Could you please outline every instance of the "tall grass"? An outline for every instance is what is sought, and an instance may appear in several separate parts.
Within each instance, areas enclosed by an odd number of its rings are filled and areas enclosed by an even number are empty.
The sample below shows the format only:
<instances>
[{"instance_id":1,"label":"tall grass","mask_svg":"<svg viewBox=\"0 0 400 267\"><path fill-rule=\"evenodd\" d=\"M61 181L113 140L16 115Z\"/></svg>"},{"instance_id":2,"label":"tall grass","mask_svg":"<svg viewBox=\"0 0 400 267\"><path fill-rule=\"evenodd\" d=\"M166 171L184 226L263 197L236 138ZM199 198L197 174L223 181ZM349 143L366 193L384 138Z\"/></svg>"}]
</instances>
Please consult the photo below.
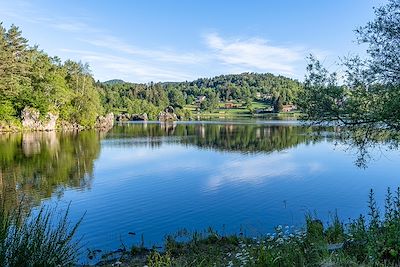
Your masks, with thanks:
<instances>
[{"instance_id":1,"label":"tall grass","mask_svg":"<svg viewBox=\"0 0 400 267\"><path fill-rule=\"evenodd\" d=\"M57 218L55 210L43 206L36 214L24 212L23 205L19 205L19 207L11 211L6 211L3 205L0 214L0 262L1 266L61 266L70 265L76 262L80 246L80 240L73 239L77 229L81 222L82 218L75 224L71 224L68 219L69 207L61 218Z\"/></svg>"},{"instance_id":2,"label":"tall grass","mask_svg":"<svg viewBox=\"0 0 400 267\"><path fill-rule=\"evenodd\" d=\"M325 224L314 215L306 215L305 225L302 229L286 226L277 226L274 233L254 238L232 235L227 236L222 235L211 229L204 235L194 234L189 241L183 242L177 241L176 236L167 236L163 251L155 249L147 251L147 259L141 253L138 258L132 249L131 260L135 259L143 265L151 267L168 266L400 266L400 187L395 193L388 189L385 201L384 210L380 211L376 202L374 192L370 191L368 201L368 213L346 223L340 220L336 212L334 213L329 223ZM123 260L129 263L129 257Z\"/></svg>"}]
</instances>

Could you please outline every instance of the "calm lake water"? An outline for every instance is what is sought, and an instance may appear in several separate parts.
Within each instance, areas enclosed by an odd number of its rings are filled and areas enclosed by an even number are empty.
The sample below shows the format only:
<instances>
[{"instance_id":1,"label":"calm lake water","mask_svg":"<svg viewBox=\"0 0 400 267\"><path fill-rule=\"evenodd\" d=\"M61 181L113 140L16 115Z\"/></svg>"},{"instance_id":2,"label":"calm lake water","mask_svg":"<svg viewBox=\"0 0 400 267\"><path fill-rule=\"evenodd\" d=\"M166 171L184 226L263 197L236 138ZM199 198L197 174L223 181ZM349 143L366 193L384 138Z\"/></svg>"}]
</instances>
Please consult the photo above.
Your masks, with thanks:
<instances>
[{"instance_id":1,"label":"calm lake water","mask_svg":"<svg viewBox=\"0 0 400 267\"><path fill-rule=\"evenodd\" d=\"M280 224L302 226L305 212L315 212L326 221L336 209L340 217L346 220L366 212L368 191L372 188L376 191L378 203L382 204L387 187L396 188L399 184L400 151L389 151L384 147L371 151L372 157L366 169L355 166L355 151L336 143L334 128L309 128L292 121L256 121L226 122L183 122L174 124L138 123L118 125L105 134L92 131L77 133L44 133L0 134L0 196L8 209L16 204L23 193L33 209L37 209L42 205L55 205L62 211L71 202L70 217L74 221L87 212L77 235L83 236L85 248L108 250L118 249L122 241L126 244L139 243L143 234L146 245L161 244L165 235L182 229L193 230L205 230L210 226L222 232L235 233L242 231L248 235L253 236L273 231L273 227ZM135 232L137 236L130 236L127 232Z\"/></svg>"}]
</instances>

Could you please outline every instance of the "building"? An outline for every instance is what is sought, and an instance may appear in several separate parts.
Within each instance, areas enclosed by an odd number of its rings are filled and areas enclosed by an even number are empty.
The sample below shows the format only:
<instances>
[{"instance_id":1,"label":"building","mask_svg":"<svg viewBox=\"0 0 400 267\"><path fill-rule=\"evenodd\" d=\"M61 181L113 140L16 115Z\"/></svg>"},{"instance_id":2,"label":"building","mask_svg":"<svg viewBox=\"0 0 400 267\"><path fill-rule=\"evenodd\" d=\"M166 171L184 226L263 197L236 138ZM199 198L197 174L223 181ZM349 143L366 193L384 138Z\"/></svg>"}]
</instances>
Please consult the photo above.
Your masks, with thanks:
<instances>
[{"instance_id":1,"label":"building","mask_svg":"<svg viewBox=\"0 0 400 267\"><path fill-rule=\"evenodd\" d=\"M235 104L231 102L227 102L226 104L225 102L225 109L231 109L236 107L236 105Z\"/></svg>"},{"instance_id":2,"label":"building","mask_svg":"<svg viewBox=\"0 0 400 267\"><path fill-rule=\"evenodd\" d=\"M195 101L195 102L199 104L205 100L206 98L206 96L198 96Z\"/></svg>"},{"instance_id":3,"label":"building","mask_svg":"<svg viewBox=\"0 0 400 267\"><path fill-rule=\"evenodd\" d=\"M260 92L257 92L256 95L256 99L261 100L269 100L273 98L273 95L269 94L265 94Z\"/></svg>"},{"instance_id":4,"label":"building","mask_svg":"<svg viewBox=\"0 0 400 267\"><path fill-rule=\"evenodd\" d=\"M282 110L282 112L291 112L297 109L296 105L291 105L292 104L288 105L283 105Z\"/></svg>"}]
</instances>

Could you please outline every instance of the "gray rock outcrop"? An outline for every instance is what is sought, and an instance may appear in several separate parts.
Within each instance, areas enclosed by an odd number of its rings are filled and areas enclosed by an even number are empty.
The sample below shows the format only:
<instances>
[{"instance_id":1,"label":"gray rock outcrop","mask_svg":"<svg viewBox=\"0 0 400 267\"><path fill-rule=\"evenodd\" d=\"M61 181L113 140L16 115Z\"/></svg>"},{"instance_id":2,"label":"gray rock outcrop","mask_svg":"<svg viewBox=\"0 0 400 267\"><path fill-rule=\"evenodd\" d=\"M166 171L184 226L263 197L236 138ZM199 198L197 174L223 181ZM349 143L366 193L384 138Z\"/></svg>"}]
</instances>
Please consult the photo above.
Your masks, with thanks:
<instances>
[{"instance_id":1,"label":"gray rock outcrop","mask_svg":"<svg viewBox=\"0 0 400 267\"><path fill-rule=\"evenodd\" d=\"M134 121L148 121L148 118L147 113L142 113L144 114L134 114L131 116L131 120Z\"/></svg>"},{"instance_id":2,"label":"gray rock outcrop","mask_svg":"<svg viewBox=\"0 0 400 267\"><path fill-rule=\"evenodd\" d=\"M174 112L174 108L170 106L163 110L165 111L160 112L158 116L158 120L162 122L171 121L177 121L178 119L177 115Z\"/></svg>"},{"instance_id":3,"label":"gray rock outcrop","mask_svg":"<svg viewBox=\"0 0 400 267\"><path fill-rule=\"evenodd\" d=\"M118 114L116 117L116 121L121 122L125 121L129 121L130 119L130 115L126 113L121 113L123 114Z\"/></svg>"},{"instance_id":4,"label":"gray rock outcrop","mask_svg":"<svg viewBox=\"0 0 400 267\"><path fill-rule=\"evenodd\" d=\"M56 129L56 125L58 117L58 116L59 115L48 112L43 120L41 120L39 111L33 108L27 107L25 107L21 113L22 123L23 128L31 130L46 131L52 131Z\"/></svg>"},{"instance_id":5,"label":"gray rock outcrop","mask_svg":"<svg viewBox=\"0 0 400 267\"><path fill-rule=\"evenodd\" d=\"M106 130L112 128L114 124L114 115L113 113L109 113L104 116L100 116L96 119L95 128L103 130Z\"/></svg>"},{"instance_id":6,"label":"gray rock outcrop","mask_svg":"<svg viewBox=\"0 0 400 267\"><path fill-rule=\"evenodd\" d=\"M132 114L132 115L125 113L123 113L116 116L116 121L120 122L129 121L146 121L148 120L148 116L147 113L139 114Z\"/></svg>"}]
</instances>

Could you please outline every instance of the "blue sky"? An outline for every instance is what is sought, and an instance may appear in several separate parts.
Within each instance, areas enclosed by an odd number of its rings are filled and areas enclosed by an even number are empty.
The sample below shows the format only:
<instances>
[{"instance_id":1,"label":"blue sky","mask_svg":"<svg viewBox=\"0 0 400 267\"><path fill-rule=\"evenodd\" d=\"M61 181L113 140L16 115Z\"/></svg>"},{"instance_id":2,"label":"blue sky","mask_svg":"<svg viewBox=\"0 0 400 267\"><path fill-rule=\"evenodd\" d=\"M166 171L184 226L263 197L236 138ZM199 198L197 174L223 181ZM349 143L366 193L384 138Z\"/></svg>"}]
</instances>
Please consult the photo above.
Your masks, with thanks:
<instances>
[{"instance_id":1,"label":"blue sky","mask_svg":"<svg viewBox=\"0 0 400 267\"><path fill-rule=\"evenodd\" d=\"M333 70L341 69L335 65L341 57L363 52L365 48L356 44L353 30L374 18L372 7L384 4L386 0L337 0L333 1L299 0L228 0L185 0L108 1L84 0L55 1L43 0L27 1L15 0L0 0L0 19L7 28L13 23L19 26L32 45L37 44L51 56L58 55L64 60L69 58L89 63L94 76L101 81L117 78L133 82L166 81L181 81L232 73L253 72L269 72L283 75L302 80L305 74L306 56L312 53Z\"/></svg>"}]
</instances>

